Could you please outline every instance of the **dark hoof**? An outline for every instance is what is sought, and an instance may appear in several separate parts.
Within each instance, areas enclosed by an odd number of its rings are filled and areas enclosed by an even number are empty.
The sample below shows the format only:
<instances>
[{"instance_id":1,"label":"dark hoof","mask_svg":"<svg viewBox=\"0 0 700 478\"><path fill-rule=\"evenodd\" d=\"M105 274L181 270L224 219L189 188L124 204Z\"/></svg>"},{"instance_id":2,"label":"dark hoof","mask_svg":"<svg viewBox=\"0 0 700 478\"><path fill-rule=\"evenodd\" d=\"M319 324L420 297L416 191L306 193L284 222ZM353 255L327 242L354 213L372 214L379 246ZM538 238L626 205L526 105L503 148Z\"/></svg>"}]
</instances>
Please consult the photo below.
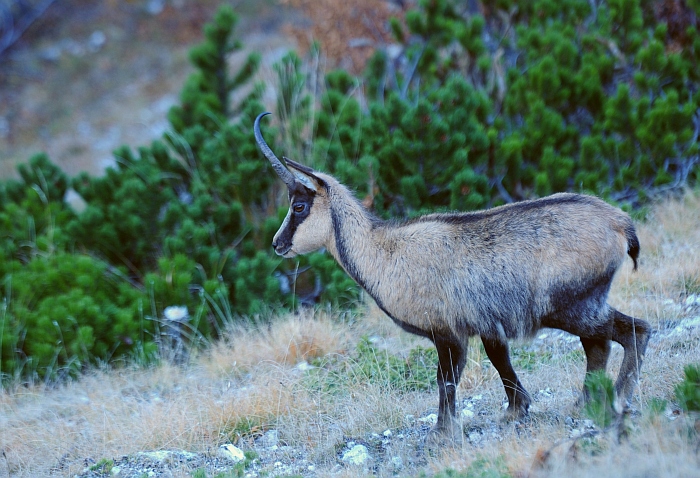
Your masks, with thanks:
<instances>
[{"instance_id":1,"label":"dark hoof","mask_svg":"<svg viewBox=\"0 0 700 478\"><path fill-rule=\"evenodd\" d=\"M501 419L502 422L506 422L521 421L529 416L529 403L525 404L521 404L515 407L509 406L504 413Z\"/></svg>"},{"instance_id":2,"label":"dark hoof","mask_svg":"<svg viewBox=\"0 0 700 478\"><path fill-rule=\"evenodd\" d=\"M463 444L464 438L464 433L461 425L455 420L449 424L440 426L438 425L433 426L426 437L425 444L429 449L436 449L446 447L450 447Z\"/></svg>"}]
</instances>

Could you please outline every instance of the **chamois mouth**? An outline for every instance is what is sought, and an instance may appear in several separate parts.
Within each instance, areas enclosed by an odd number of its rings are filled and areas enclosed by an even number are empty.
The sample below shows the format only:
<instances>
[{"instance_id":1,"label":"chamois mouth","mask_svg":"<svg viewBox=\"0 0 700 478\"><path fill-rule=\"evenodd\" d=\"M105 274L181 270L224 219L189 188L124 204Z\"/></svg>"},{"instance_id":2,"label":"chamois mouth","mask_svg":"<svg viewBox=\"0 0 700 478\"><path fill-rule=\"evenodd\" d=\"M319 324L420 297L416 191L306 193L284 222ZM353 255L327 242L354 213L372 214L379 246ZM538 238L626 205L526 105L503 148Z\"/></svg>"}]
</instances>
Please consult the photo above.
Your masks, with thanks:
<instances>
[{"instance_id":1,"label":"chamois mouth","mask_svg":"<svg viewBox=\"0 0 700 478\"><path fill-rule=\"evenodd\" d=\"M291 246L287 246L289 247L280 247L274 248L276 254L285 258L290 258L296 256L297 254L293 251Z\"/></svg>"}]
</instances>

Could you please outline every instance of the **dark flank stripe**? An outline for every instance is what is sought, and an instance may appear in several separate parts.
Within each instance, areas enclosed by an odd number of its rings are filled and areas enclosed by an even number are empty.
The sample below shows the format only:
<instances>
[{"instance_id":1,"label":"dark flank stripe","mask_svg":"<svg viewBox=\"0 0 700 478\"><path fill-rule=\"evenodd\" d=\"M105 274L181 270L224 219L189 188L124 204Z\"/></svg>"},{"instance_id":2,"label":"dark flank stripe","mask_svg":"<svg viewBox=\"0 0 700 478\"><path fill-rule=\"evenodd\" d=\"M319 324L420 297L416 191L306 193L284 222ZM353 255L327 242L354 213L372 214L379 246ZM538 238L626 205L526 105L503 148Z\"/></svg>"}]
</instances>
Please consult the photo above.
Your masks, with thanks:
<instances>
[{"instance_id":1,"label":"dark flank stripe","mask_svg":"<svg viewBox=\"0 0 700 478\"><path fill-rule=\"evenodd\" d=\"M593 204L599 200L595 197L575 194L561 194L540 199L517 202L483 211L474 212L452 213L445 213L431 214L413 219L409 220L404 224L418 223L434 221L457 225L472 223L491 218L503 214L520 214L529 211L548 207L569 204Z\"/></svg>"}]
</instances>

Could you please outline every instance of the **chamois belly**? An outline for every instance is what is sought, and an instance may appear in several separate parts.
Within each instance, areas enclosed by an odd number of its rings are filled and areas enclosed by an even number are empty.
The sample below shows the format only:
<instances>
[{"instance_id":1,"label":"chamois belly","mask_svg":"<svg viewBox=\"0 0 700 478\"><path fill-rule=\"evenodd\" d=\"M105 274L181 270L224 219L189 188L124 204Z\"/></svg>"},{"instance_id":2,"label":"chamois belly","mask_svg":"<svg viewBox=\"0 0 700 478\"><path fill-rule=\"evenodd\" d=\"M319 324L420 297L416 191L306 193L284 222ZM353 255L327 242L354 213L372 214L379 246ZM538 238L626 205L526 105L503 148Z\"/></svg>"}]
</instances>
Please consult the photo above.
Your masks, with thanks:
<instances>
[{"instance_id":1,"label":"chamois belly","mask_svg":"<svg viewBox=\"0 0 700 478\"><path fill-rule=\"evenodd\" d=\"M534 302L530 294L530 288L511 283L507 285L502 282L496 284L494 280L484 280L479 283L464 280L460 282L448 281L444 282L418 283L409 291L393 289L386 294L376 299L381 308L392 318L395 323L408 332L428 337L447 334L462 337L477 335L485 337L502 338L504 334L509 338L513 338L527 336L534 332L537 312L531 308Z\"/></svg>"}]
</instances>

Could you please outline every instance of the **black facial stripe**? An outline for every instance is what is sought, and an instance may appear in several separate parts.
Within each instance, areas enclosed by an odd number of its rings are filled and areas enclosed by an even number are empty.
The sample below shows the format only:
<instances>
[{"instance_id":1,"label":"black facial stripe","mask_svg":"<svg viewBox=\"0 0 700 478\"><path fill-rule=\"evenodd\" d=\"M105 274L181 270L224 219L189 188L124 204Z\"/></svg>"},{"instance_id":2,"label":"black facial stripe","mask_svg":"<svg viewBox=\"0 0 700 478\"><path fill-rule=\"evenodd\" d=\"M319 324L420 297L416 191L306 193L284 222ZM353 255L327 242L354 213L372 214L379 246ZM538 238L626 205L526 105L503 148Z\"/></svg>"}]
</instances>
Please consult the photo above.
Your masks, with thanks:
<instances>
[{"instance_id":1,"label":"black facial stripe","mask_svg":"<svg viewBox=\"0 0 700 478\"><path fill-rule=\"evenodd\" d=\"M303 186L301 186L289 191L290 205L290 209L291 213L286 227L279 237L278 242L281 245L286 245L291 246L294 234L295 234L297 229L309 215L314 202L315 194L307 188ZM295 213L293 210L293 205L300 202L308 205L302 213Z\"/></svg>"}]
</instances>

